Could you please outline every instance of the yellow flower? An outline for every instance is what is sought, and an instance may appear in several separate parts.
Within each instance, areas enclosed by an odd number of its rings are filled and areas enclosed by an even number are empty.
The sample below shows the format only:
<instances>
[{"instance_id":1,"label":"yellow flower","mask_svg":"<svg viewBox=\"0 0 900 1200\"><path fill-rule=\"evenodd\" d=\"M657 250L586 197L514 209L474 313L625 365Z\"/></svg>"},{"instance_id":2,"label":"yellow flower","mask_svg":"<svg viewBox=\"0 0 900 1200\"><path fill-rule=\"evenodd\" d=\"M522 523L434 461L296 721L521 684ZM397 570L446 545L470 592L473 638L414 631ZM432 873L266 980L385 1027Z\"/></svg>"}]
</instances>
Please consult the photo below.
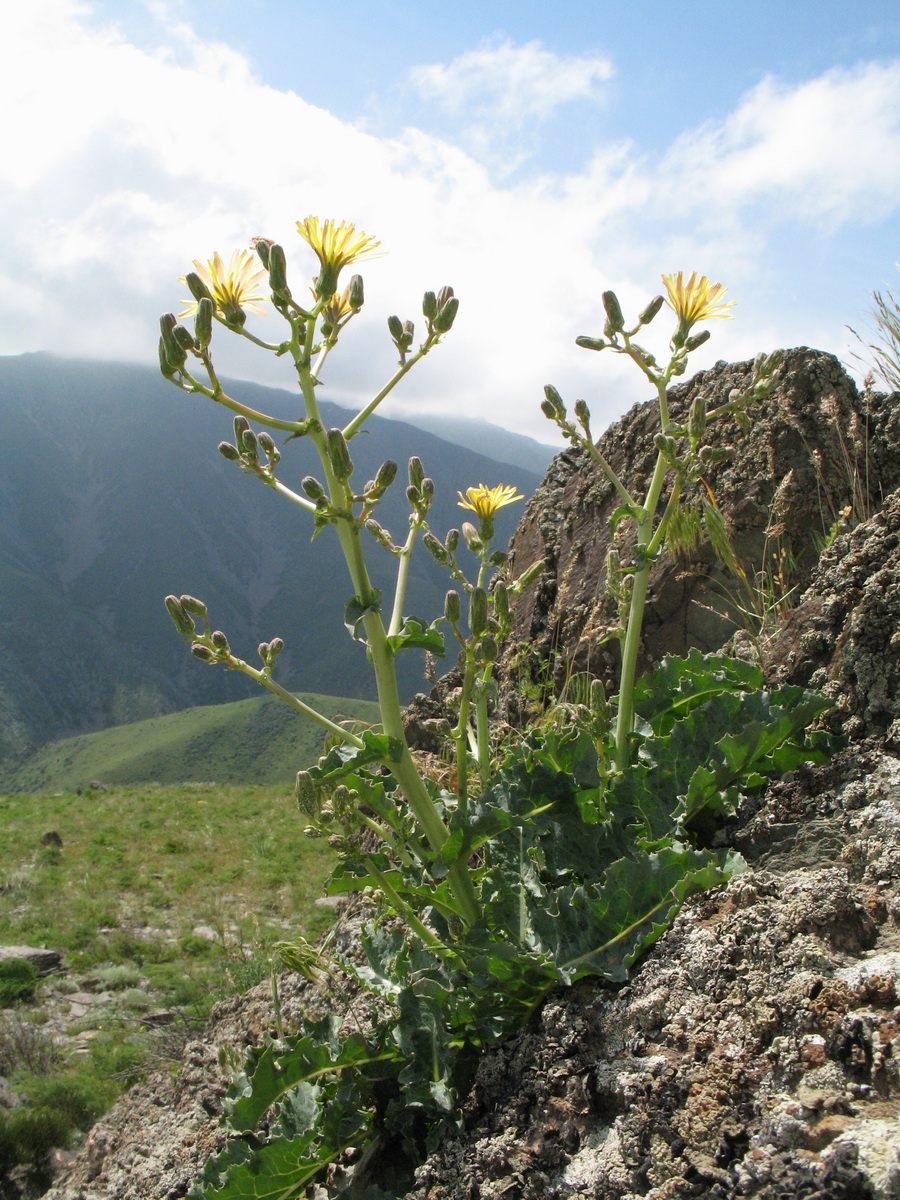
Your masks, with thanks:
<instances>
[{"instance_id":1,"label":"yellow flower","mask_svg":"<svg viewBox=\"0 0 900 1200\"><path fill-rule=\"evenodd\" d=\"M256 302L267 299L265 294L257 290L262 279L266 277L266 271L259 268L259 258L249 250L234 250L227 268L218 252L204 265L197 260L192 260L196 272L209 291L216 305L218 315L233 320L247 311L263 314L267 311ZM194 299L181 301L187 306L178 316L184 317L196 311L198 301Z\"/></svg>"},{"instance_id":2,"label":"yellow flower","mask_svg":"<svg viewBox=\"0 0 900 1200\"><path fill-rule=\"evenodd\" d=\"M471 487L467 489L465 496L459 491L459 506L477 513L481 519L492 518L498 509L513 502L524 499L524 495L516 494L515 486L502 484L490 489L485 484L480 484L476 487Z\"/></svg>"},{"instance_id":3,"label":"yellow flower","mask_svg":"<svg viewBox=\"0 0 900 1200\"><path fill-rule=\"evenodd\" d=\"M699 276L693 271L686 283L683 272L679 271L675 274L661 276L668 293L668 302L679 319L679 331L685 336L693 325L700 321L716 317L733 319L733 315L725 310L733 306L735 302L722 300L727 290L721 283L711 284L707 276Z\"/></svg>"},{"instance_id":4,"label":"yellow flower","mask_svg":"<svg viewBox=\"0 0 900 1200\"><path fill-rule=\"evenodd\" d=\"M378 257L384 253L380 241L362 231L357 231L352 223L342 222L338 225L332 220L310 216L296 223L299 234L315 252L321 264L320 274L315 284L315 294L320 299L328 299L335 293L340 272L345 266L365 258Z\"/></svg>"},{"instance_id":5,"label":"yellow flower","mask_svg":"<svg viewBox=\"0 0 900 1200\"><path fill-rule=\"evenodd\" d=\"M358 310L358 305L354 303L354 298L351 293L351 289L349 285L342 293L335 292L322 309L323 322L332 329L340 324L347 316Z\"/></svg>"}]
</instances>

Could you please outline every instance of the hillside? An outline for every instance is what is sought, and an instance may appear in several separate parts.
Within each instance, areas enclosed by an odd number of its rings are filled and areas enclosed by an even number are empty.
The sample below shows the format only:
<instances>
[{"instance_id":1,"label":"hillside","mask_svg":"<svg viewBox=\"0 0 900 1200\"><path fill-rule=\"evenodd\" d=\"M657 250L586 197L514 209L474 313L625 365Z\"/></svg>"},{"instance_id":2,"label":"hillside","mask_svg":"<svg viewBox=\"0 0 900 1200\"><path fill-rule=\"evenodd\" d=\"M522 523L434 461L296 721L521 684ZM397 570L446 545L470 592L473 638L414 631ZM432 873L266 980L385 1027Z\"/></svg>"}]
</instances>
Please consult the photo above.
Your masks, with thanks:
<instances>
[{"instance_id":1,"label":"hillside","mask_svg":"<svg viewBox=\"0 0 900 1200\"><path fill-rule=\"evenodd\" d=\"M341 616L350 590L335 542L325 534L312 549L307 516L221 458L215 446L231 435L231 414L206 399L184 397L148 367L58 359L42 353L0 358L0 757L14 755L30 745L186 708L254 696L254 684L235 674L206 668L192 659L174 632L162 602L167 593L189 593L206 600L214 626L227 631L238 653L253 658L258 642L278 635L286 642L278 677L289 687L332 695L369 696L371 686L364 651L345 632ZM373 477L382 461L419 455L437 485L431 521L439 534L461 523L456 491L478 483L514 482L527 496L538 483L538 475L502 464L401 422L372 417L352 448L361 478ZM409 594L411 611L431 616L440 611L447 579L425 553L414 558ZM235 393L257 409L295 413L296 395L234 382ZM314 469L311 446L296 440L285 450L282 477L291 484ZM402 480L390 490L380 511L382 523L399 536L408 519ZM401 666L401 684L407 695L422 687L422 655L411 652ZM387 590L393 581L391 556L372 554L374 582ZM498 515L498 542L509 537L517 516L513 508ZM348 413L323 402L325 421L344 424Z\"/></svg>"},{"instance_id":2,"label":"hillside","mask_svg":"<svg viewBox=\"0 0 900 1200\"><path fill-rule=\"evenodd\" d=\"M109 784L212 782L223 784L278 784L291 788L296 770L309 766L321 754L325 732L273 696L263 695L240 701L193 708L46 744L20 762L0 763L0 793L74 791L94 782ZM371 701L328 697L300 692L300 698L332 719L377 722L378 705Z\"/></svg>"}]
</instances>

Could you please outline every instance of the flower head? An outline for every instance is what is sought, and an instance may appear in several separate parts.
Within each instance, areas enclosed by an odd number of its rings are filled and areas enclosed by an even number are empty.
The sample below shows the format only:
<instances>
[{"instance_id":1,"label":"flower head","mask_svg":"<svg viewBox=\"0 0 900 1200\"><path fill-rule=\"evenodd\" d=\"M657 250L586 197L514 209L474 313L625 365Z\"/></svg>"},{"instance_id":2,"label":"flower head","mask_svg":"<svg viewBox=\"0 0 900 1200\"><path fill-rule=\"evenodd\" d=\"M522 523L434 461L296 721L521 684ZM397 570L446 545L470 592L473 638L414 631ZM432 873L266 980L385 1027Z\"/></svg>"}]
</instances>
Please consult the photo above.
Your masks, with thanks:
<instances>
[{"instance_id":1,"label":"flower head","mask_svg":"<svg viewBox=\"0 0 900 1200\"><path fill-rule=\"evenodd\" d=\"M685 338L693 325L700 321L716 317L733 319L733 315L725 310L733 306L735 302L722 300L727 290L721 283L711 283L705 275L699 276L694 271L685 283L683 271L671 275L662 276L668 295L667 301L679 318L679 333Z\"/></svg>"},{"instance_id":2,"label":"flower head","mask_svg":"<svg viewBox=\"0 0 900 1200\"><path fill-rule=\"evenodd\" d=\"M259 260L251 251L234 250L227 268L218 252L204 265L197 260L192 260L197 273L216 305L217 314L227 320L242 320L244 312L249 311L265 315L265 310L256 303L267 298L265 294L257 290L266 272L258 268ZM182 301L187 306L179 315L183 317L197 311L197 299Z\"/></svg>"},{"instance_id":3,"label":"flower head","mask_svg":"<svg viewBox=\"0 0 900 1200\"><path fill-rule=\"evenodd\" d=\"M477 513L481 519L492 518L498 509L513 502L524 499L524 495L516 494L515 486L502 484L491 489L482 483L475 487L471 487L467 489L465 496L459 491L459 506Z\"/></svg>"},{"instance_id":4,"label":"flower head","mask_svg":"<svg viewBox=\"0 0 900 1200\"><path fill-rule=\"evenodd\" d=\"M362 231L357 231L352 223L342 222L338 225L332 220L310 216L296 223L298 232L314 251L319 259L321 266L319 277L315 282L315 294L320 299L329 299L336 291L339 274L343 267L366 258L377 257L383 254L380 241Z\"/></svg>"}]
</instances>

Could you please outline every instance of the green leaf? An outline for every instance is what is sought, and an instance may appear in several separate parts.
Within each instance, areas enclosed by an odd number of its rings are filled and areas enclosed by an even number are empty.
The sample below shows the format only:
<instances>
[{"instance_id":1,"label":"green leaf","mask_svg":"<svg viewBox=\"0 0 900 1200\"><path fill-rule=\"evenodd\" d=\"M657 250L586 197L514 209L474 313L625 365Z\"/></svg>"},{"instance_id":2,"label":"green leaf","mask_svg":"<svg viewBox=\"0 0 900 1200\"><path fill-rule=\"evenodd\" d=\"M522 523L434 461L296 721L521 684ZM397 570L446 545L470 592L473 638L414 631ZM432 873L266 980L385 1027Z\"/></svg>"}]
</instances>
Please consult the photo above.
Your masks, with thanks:
<instances>
[{"instance_id":1,"label":"green leaf","mask_svg":"<svg viewBox=\"0 0 900 1200\"><path fill-rule=\"evenodd\" d=\"M358 633L359 627L366 615L380 612L382 594L379 589L373 589L370 599L366 600L356 594L348 600L345 609L344 624L354 640L365 641Z\"/></svg>"},{"instance_id":2,"label":"green leaf","mask_svg":"<svg viewBox=\"0 0 900 1200\"><path fill-rule=\"evenodd\" d=\"M444 636L437 627L443 618L438 619L429 626L417 617L405 617L398 634L388 636L387 641L392 652L407 648L425 649L442 658L445 653Z\"/></svg>"}]
</instances>

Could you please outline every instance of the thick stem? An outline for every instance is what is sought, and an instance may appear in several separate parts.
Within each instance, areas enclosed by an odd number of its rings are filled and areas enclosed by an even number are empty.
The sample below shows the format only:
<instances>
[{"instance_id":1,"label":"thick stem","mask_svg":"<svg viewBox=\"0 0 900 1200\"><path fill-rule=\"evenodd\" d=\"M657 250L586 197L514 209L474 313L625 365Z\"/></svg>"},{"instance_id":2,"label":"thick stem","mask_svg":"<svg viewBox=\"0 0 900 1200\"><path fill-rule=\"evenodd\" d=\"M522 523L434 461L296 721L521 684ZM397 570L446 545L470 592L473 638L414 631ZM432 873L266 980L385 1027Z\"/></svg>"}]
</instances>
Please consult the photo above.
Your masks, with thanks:
<instances>
[{"instance_id":1,"label":"thick stem","mask_svg":"<svg viewBox=\"0 0 900 1200\"><path fill-rule=\"evenodd\" d=\"M664 484L667 471L667 462L659 453L638 526L635 554L639 564L632 578L632 593L623 649L616 726L615 766L618 771L625 771L630 763L630 742L634 720L634 685L650 572L654 552L660 541L653 536L653 522ZM658 385L662 423L664 429L667 423L667 409L664 383Z\"/></svg>"},{"instance_id":2,"label":"thick stem","mask_svg":"<svg viewBox=\"0 0 900 1200\"><path fill-rule=\"evenodd\" d=\"M385 764L397 780L424 835L434 852L438 853L449 838L449 831L412 759L406 739L393 659L382 620L376 605L376 594L366 569L358 528L352 518L339 516L334 523L355 592L364 606L371 606L363 618L368 650L374 667L378 700L384 732L399 748L399 758ZM352 503L352 494L347 484L336 476L327 448L314 392L315 382L308 364L312 333L310 328L304 350L295 352L295 361L308 417L311 421L310 435L319 453L332 504L338 513L349 513ZM457 861L448 869L448 880L459 908L459 913L466 926L474 925L480 918L478 899L466 863Z\"/></svg>"},{"instance_id":3,"label":"thick stem","mask_svg":"<svg viewBox=\"0 0 900 1200\"><path fill-rule=\"evenodd\" d=\"M400 551L396 586L392 613L388 630L389 636L393 636L399 633L402 623L405 598L408 582L412 553L419 525L415 520L410 529L406 542Z\"/></svg>"}]
</instances>

